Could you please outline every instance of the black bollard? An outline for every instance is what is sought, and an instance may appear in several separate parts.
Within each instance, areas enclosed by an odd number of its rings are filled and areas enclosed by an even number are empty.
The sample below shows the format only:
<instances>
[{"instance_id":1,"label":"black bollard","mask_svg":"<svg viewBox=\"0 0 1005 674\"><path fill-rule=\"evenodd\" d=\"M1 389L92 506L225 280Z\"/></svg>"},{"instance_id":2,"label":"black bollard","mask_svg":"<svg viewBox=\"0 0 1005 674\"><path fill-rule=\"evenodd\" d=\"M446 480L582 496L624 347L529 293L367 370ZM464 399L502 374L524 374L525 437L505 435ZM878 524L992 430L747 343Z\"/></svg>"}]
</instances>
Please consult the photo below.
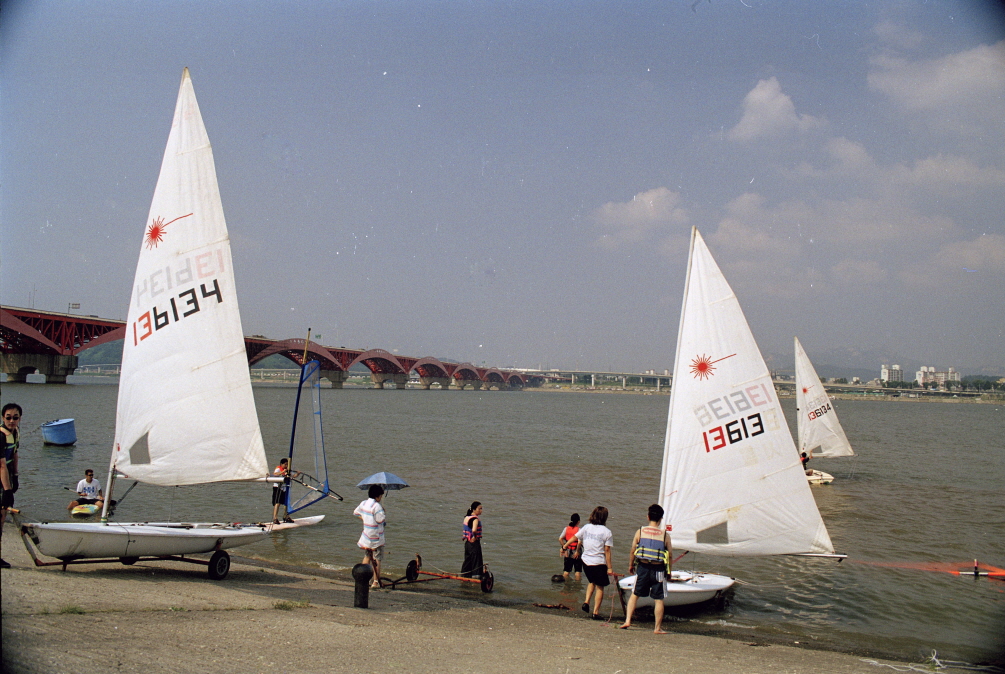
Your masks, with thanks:
<instances>
[{"instance_id":1,"label":"black bollard","mask_svg":"<svg viewBox=\"0 0 1005 674\"><path fill-rule=\"evenodd\" d=\"M359 563L352 568L352 575L355 581L354 600L354 607L361 608L368 608L368 598L371 579L373 578L373 570L370 565Z\"/></svg>"}]
</instances>

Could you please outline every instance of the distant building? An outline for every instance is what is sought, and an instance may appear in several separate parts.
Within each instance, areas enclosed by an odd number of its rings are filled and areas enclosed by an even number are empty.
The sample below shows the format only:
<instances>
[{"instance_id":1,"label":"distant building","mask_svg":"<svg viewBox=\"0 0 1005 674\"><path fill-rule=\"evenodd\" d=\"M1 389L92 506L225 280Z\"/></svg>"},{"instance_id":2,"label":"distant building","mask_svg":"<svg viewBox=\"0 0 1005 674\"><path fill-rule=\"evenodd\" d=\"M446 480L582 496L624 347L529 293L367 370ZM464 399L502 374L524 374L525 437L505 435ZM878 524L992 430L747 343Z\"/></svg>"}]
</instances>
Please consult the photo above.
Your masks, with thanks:
<instances>
[{"instance_id":1,"label":"distant building","mask_svg":"<svg viewBox=\"0 0 1005 674\"><path fill-rule=\"evenodd\" d=\"M940 389L944 389L947 382L961 382L961 375L951 367L946 371L936 371L935 366L922 366L920 370L916 373L916 380L920 386L924 386L937 385Z\"/></svg>"},{"instance_id":2,"label":"distant building","mask_svg":"<svg viewBox=\"0 0 1005 674\"><path fill-rule=\"evenodd\" d=\"M887 382L903 382L903 371L899 365L895 364L891 367L886 364L882 365L880 379Z\"/></svg>"}]
</instances>

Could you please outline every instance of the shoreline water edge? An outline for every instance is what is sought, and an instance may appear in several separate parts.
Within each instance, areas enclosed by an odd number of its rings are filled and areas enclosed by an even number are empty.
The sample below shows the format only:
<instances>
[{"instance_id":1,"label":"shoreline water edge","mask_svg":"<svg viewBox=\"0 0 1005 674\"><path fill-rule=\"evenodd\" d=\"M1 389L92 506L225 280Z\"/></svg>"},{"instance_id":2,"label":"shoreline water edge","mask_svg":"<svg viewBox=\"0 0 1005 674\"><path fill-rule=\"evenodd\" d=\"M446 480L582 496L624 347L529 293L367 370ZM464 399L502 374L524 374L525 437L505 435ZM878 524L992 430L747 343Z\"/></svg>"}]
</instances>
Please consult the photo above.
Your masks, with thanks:
<instances>
[{"instance_id":1,"label":"shoreline water edge","mask_svg":"<svg viewBox=\"0 0 1005 674\"><path fill-rule=\"evenodd\" d=\"M177 562L141 563L128 567L108 563L69 568L34 568L12 526L8 528L3 554L13 567L2 572L3 671L13 674L75 671L85 661L91 671L154 672L261 672L287 666L301 672L352 672L398 670L412 672L512 672L516 671L639 672L867 672L908 665L867 653L815 650L813 644L780 642L709 628L703 635L668 622L669 636L655 636L645 619L631 630L617 630L620 616L604 622L582 619L575 611L499 604L470 591L433 589L372 591L368 609L353 608L353 583L345 574L317 572L237 557L227 581L209 582L201 571Z\"/></svg>"},{"instance_id":2,"label":"shoreline water edge","mask_svg":"<svg viewBox=\"0 0 1005 674\"><path fill-rule=\"evenodd\" d=\"M604 598L603 622L587 620L580 608L585 584L551 582L551 573L561 569L556 539L570 512L603 503L613 513L615 571L626 572L628 544L657 487L667 398L640 395L508 396L496 391L401 396L360 389L326 393L325 428L329 461L338 468L334 486L347 500L318 510L326 519L315 531L278 534L240 551L230 578L213 583L198 566L171 562L34 567L14 526L5 526L3 589L3 671L74 671L77 655L118 671L268 671L284 662L275 650L311 653L306 671L374 671L392 666L410 671L875 671L874 659L923 666L927 657L973 663L982 671L1004 671L1005 586L990 577L973 580L944 573L953 561L967 560L1002 565L996 524L1005 513L996 443L1003 405L878 406L844 402L840 411L861 456L825 464L838 481L813 491L822 515L848 559L844 563L788 557L754 560L689 555L674 568L735 576L741 585L723 604L692 611L670 611L664 621L669 637L653 636L651 612L643 615L625 642L613 628L624 618L616 593ZM65 521L67 492L85 468L102 468L114 426L114 386L48 386L13 384L2 393L24 405L32 428L43 419L76 415L79 439L73 448L47 448L29 429L22 440L21 488L16 505L30 521ZM390 469L413 486L390 494L386 577L398 578L417 552L430 570L456 570L460 565L460 517L474 497L486 504L487 557L497 581L495 591L484 595L477 585L444 580L371 593L370 610L352 609L351 566L359 561L359 522L350 515L359 477ZM223 484L198 488L139 487L123 508L134 521L242 521L272 513L270 485ZM291 393L268 383L254 388L267 448L275 461L287 452ZM821 652L851 659L823 663Z\"/></svg>"},{"instance_id":3,"label":"shoreline water edge","mask_svg":"<svg viewBox=\"0 0 1005 674\"><path fill-rule=\"evenodd\" d=\"M830 400L897 402L923 402L1001 404L1005 403L1005 394L999 393L982 394L968 393L957 395L947 392L920 392L910 389L904 389L904 394L894 395L879 392L873 393L844 393L839 391L827 390ZM618 388L614 387L591 387L575 385L576 386L545 386L520 389L519 392L536 393L577 393L670 396L670 388L666 387L659 390L643 387ZM68 377L67 384L74 385L118 385L118 376L96 375L72 375ZM297 388L294 380L271 381L252 378L252 387L275 388ZM775 391L780 399L796 399L795 391L776 386ZM364 385L347 382L342 387L346 389L374 389L372 385ZM412 386L405 390L421 390L418 386ZM330 388L329 384L322 382L322 388Z\"/></svg>"}]
</instances>

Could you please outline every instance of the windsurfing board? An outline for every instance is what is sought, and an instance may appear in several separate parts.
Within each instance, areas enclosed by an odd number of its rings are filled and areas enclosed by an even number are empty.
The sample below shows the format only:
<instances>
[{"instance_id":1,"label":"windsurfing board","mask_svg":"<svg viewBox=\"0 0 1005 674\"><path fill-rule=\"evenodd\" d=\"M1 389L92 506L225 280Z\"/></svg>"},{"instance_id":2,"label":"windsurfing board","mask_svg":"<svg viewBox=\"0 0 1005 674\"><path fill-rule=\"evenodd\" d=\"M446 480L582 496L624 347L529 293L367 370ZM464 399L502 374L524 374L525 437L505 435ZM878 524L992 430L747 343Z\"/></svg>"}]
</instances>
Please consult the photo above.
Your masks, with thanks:
<instances>
[{"instance_id":1,"label":"windsurfing board","mask_svg":"<svg viewBox=\"0 0 1005 674\"><path fill-rule=\"evenodd\" d=\"M262 523L254 526L259 526L268 531L272 532L297 528L301 527L314 525L320 522L325 518L324 514L310 517L296 518L291 522L282 522L278 524Z\"/></svg>"},{"instance_id":2,"label":"windsurfing board","mask_svg":"<svg viewBox=\"0 0 1005 674\"><path fill-rule=\"evenodd\" d=\"M71 516L78 517L87 517L98 513L100 507L96 504L82 504L74 507L71 511Z\"/></svg>"}]
</instances>

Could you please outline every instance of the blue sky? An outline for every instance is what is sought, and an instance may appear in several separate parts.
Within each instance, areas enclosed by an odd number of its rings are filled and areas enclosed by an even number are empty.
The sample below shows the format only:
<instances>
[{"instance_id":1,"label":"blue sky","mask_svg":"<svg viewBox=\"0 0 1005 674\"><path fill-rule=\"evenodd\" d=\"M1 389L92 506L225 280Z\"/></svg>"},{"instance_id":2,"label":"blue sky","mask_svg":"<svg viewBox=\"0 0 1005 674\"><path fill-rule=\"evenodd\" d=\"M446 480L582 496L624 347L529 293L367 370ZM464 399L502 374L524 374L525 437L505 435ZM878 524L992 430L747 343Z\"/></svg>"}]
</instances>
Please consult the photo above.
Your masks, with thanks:
<instances>
[{"instance_id":1,"label":"blue sky","mask_svg":"<svg viewBox=\"0 0 1005 674\"><path fill-rule=\"evenodd\" d=\"M981 2L772 2L745 0L633 2L16 2L5 2L0 30L0 302L56 310L80 301L82 313L122 319L183 68L189 66L213 148L232 243L245 332L278 338L301 337L309 325L328 346L372 347L501 366L643 370L671 368L691 225L697 225L737 294L763 352L790 355L795 334L811 356L843 366L863 352L967 371L1005 369L1005 23L998 4Z\"/></svg>"}]
</instances>

